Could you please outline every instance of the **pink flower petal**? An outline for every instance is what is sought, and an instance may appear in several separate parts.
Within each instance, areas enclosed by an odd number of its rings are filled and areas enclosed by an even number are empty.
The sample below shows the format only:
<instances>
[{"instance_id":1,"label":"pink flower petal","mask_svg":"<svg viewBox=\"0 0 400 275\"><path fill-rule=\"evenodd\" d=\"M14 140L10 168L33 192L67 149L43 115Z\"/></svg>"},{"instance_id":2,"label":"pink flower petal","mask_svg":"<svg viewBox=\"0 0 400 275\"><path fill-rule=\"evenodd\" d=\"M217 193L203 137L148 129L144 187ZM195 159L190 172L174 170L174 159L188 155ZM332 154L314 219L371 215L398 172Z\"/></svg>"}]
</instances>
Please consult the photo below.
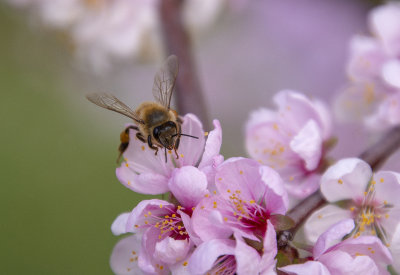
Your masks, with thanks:
<instances>
[{"instance_id":1,"label":"pink flower petal","mask_svg":"<svg viewBox=\"0 0 400 275\"><path fill-rule=\"evenodd\" d=\"M355 225L353 219L345 219L333 225L318 238L317 242L314 247L313 252L314 259L318 259L326 250L335 244L341 241L344 236L351 232Z\"/></svg>"},{"instance_id":2,"label":"pink flower petal","mask_svg":"<svg viewBox=\"0 0 400 275\"><path fill-rule=\"evenodd\" d=\"M338 274L342 275L351 274L357 274L361 275L366 274L374 275L385 274L389 273L380 273L378 268L374 260L367 256L360 255L360 256L353 257L346 253L342 251L333 251L329 253L324 255L323 255L319 261L327 267L331 274Z\"/></svg>"},{"instance_id":3,"label":"pink flower petal","mask_svg":"<svg viewBox=\"0 0 400 275\"><path fill-rule=\"evenodd\" d=\"M304 126L293 138L290 143L290 148L296 153L304 160L305 164L305 168L309 171L316 169L320 161L322 154L322 142L321 131L315 121L311 119Z\"/></svg>"},{"instance_id":4,"label":"pink flower petal","mask_svg":"<svg viewBox=\"0 0 400 275\"><path fill-rule=\"evenodd\" d=\"M133 235L122 239L115 245L110 258L110 265L112 270L115 274L122 275L142 275L147 274L141 270L138 265L138 256L140 252L141 246L140 239Z\"/></svg>"},{"instance_id":5,"label":"pink flower petal","mask_svg":"<svg viewBox=\"0 0 400 275\"><path fill-rule=\"evenodd\" d=\"M221 206L226 202L218 196L214 196L211 198L206 198L201 201L195 209L192 215L192 227L195 233L200 237L202 241L207 241L213 239L222 239L229 238L233 233L232 229L225 224L222 214L217 210L212 207L214 200L217 205Z\"/></svg>"},{"instance_id":6,"label":"pink flower petal","mask_svg":"<svg viewBox=\"0 0 400 275\"><path fill-rule=\"evenodd\" d=\"M172 238L168 237L156 243L155 247L155 251L153 256L159 260L170 265L175 264L185 258L190 248L190 244L188 240L176 240Z\"/></svg>"},{"instance_id":7,"label":"pink flower petal","mask_svg":"<svg viewBox=\"0 0 400 275\"><path fill-rule=\"evenodd\" d=\"M142 230L141 226L147 224L144 222L150 218L146 217L150 212L152 216L163 216L170 213L169 209L175 209L174 205L166 201L155 199L150 200L145 200L140 202L132 211L127 221L126 226L126 230L129 232L138 232ZM154 226L155 225L148 225L154 227Z\"/></svg>"},{"instance_id":8,"label":"pink flower petal","mask_svg":"<svg viewBox=\"0 0 400 275\"><path fill-rule=\"evenodd\" d=\"M206 166L212 166L214 157L218 155L219 154L222 142L222 131L220 123L217 119L213 121L214 126L214 130L211 131L208 135L203 155L200 163L198 167L201 169Z\"/></svg>"},{"instance_id":9,"label":"pink flower petal","mask_svg":"<svg viewBox=\"0 0 400 275\"><path fill-rule=\"evenodd\" d=\"M321 179L321 192L329 202L333 202L345 199L351 199L356 198L359 196L363 196L364 192L372 176L372 171L369 165L360 159L354 158L349 158L347 159L342 159L328 169L323 175Z\"/></svg>"},{"instance_id":10,"label":"pink flower petal","mask_svg":"<svg viewBox=\"0 0 400 275\"><path fill-rule=\"evenodd\" d=\"M280 214L284 215L285 214L289 204L288 196L283 184L282 180L277 172L270 168L266 166L259 166L259 174L260 172L262 182L266 187L262 187L254 188L254 196L256 197L256 201L259 201L261 197L260 195L264 195L263 199L265 202L268 210L272 213ZM257 191L260 192L257 197Z\"/></svg>"},{"instance_id":11,"label":"pink flower petal","mask_svg":"<svg viewBox=\"0 0 400 275\"><path fill-rule=\"evenodd\" d=\"M235 243L233 240L223 239L214 239L203 243L196 248L189 260L189 264L188 264L191 274L204 274L213 267L214 264L218 257L225 255L233 255L235 250Z\"/></svg>"},{"instance_id":12,"label":"pink flower petal","mask_svg":"<svg viewBox=\"0 0 400 275\"><path fill-rule=\"evenodd\" d=\"M272 274L276 274L275 270L276 268L276 262L277 260L275 258L277 254L277 250L276 233L274 228L270 221L268 219L267 224L267 229L264 238L263 249L264 247L264 252L261 259L260 266L260 274L264 274L267 275Z\"/></svg>"},{"instance_id":13,"label":"pink flower petal","mask_svg":"<svg viewBox=\"0 0 400 275\"><path fill-rule=\"evenodd\" d=\"M185 166L181 168L176 168L173 172L168 185L169 189L183 207L187 208L191 208L197 205L200 200L204 198L204 195L208 193L207 188L207 179L206 175L197 168L192 166Z\"/></svg>"},{"instance_id":14,"label":"pink flower petal","mask_svg":"<svg viewBox=\"0 0 400 275\"><path fill-rule=\"evenodd\" d=\"M321 234L327 230L336 223L345 219L353 218L351 211L343 209L339 207L334 205L329 204L313 212L306 222L304 226L304 230L307 240L312 243L315 243Z\"/></svg>"},{"instance_id":15,"label":"pink flower petal","mask_svg":"<svg viewBox=\"0 0 400 275\"><path fill-rule=\"evenodd\" d=\"M183 223L191 241L197 246L203 242L195 232L192 225L191 217L182 211L179 210L178 212L180 215Z\"/></svg>"},{"instance_id":16,"label":"pink flower petal","mask_svg":"<svg viewBox=\"0 0 400 275\"><path fill-rule=\"evenodd\" d=\"M253 248L246 244L243 239L240 235L235 233L236 245L235 251L235 255L237 266L236 271L238 275L257 274L259 273L259 265L261 258L257 251Z\"/></svg>"},{"instance_id":17,"label":"pink flower petal","mask_svg":"<svg viewBox=\"0 0 400 275\"><path fill-rule=\"evenodd\" d=\"M382 171L375 174L373 178L376 184L374 185L375 189L375 201L381 205L390 205L388 211L384 217L380 218L380 224L384 227L389 239L390 239L398 224L400 219L400 203L399 199L400 197L400 174L393 172L386 171Z\"/></svg>"},{"instance_id":18,"label":"pink flower petal","mask_svg":"<svg viewBox=\"0 0 400 275\"><path fill-rule=\"evenodd\" d=\"M155 195L164 193L168 191L168 177L160 174L154 173L146 173L138 174L128 167L122 166L116 169L116 175L118 179L123 185L132 190L139 193L147 194L151 194Z\"/></svg>"},{"instance_id":19,"label":"pink flower petal","mask_svg":"<svg viewBox=\"0 0 400 275\"><path fill-rule=\"evenodd\" d=\"M180 167L190 165L196 165L200 159L204 150L205 141L204 132L202 125L198 118L192 114L186 114L183 120L182 129L182 133L198 137L198 139L182 136L180 140L180 143L178 151L179 159L175 160L179 168Z\"/></svg>"},{"instance_id":20,"label":"pink flower petal","mask_svg":"<svg viewBox=\"0 0 400 275\"><path fill-rule=\"evenodd\" d=\"M127 221L130 215L130 213L122 213L115 219L111 227L111 230L114 235L118 235L127 233L126 228Z\"/></svg>"},{"instance_id":21,"label":"pink flower petal","mask_svg":"<svg viewBox=\"0 0 400 275\"><path fill-rule=\"evenodd\" d=\"M306 263L302 264L300 264L290 265L279 268L279 270L283 271L288 274L291 275L295 275L293 274L300 275L311 275L309 274L316 275L332 275L329 271L322 263L315 261L307 261Z\"/></svg>"},{"instance_id":22,"label":"pink flower petal","mask_svg":"<svg viewBox=\"0 0 400 275\"><path fill-rule=\"evenodd\" d=\"M400 24L399 20L400 16L400 4L395 2L380 6L372 10L369 17L370 25L372 30L382 41L388 53L395 56L400 54Z\"/></svg>"}]
</instances>

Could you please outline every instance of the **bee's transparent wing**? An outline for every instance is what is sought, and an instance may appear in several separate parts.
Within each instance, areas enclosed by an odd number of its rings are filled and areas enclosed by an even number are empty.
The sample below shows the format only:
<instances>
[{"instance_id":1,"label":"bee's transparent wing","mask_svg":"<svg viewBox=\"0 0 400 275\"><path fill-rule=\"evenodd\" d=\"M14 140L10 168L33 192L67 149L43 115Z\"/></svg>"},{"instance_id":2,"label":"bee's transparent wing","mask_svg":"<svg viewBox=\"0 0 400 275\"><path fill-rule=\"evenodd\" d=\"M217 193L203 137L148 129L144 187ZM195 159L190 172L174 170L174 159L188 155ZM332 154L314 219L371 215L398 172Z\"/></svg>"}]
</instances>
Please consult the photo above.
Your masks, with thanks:
<instances>
[{"instance_id":1,"label":"bee's transparent wing","mask_svg":"<svg viewBox=\"0 0 400 275\"><path fill-rule=\"evenodd\" d=\"M114 96L110 94L102 93L92 93L94 94L90 94L86 95L86 98L93 103L97 105L106 109L108 109L126 116L141 124L144 124L144 120L140 119L136 112L134 111Z\"/></svg>"},{"instance_id":2,"label":"bee's transparent wing","mask_svg":"<svg viewBox=\"0 0 400 275\"><path fill-rule=\"evenodd\" d=\"M156 74L154 79L153 90L153 95L157 102L161 104L165 107L169 109L173 90L175 85L176 78L178 73L178 69L179 69L177 57L174 55L170 55Z\"/></svg>"}]
</instances>

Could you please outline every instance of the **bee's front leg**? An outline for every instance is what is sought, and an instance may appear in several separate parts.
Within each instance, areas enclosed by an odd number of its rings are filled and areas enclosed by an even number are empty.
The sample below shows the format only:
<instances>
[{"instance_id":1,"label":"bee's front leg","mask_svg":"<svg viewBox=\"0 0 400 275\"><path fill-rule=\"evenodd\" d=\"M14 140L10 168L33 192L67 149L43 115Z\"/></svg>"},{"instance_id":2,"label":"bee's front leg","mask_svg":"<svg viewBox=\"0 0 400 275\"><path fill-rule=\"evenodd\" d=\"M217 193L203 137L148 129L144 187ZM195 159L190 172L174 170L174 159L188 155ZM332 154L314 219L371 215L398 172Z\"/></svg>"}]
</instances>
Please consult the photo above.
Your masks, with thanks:
<instances>
[{"instance_id":1,"label":"bee's front leg","mask_svg":"<svg viewBox=\"0 0 400 275\"><path fill-rule=\"evenodd\" d=\"M148 144L151 149L155 150L155 155L157 155L158 151L159 148L156 146L154 146L151 140L151 136L149 135L147 139Z\"/></svg>"}]
</instances>

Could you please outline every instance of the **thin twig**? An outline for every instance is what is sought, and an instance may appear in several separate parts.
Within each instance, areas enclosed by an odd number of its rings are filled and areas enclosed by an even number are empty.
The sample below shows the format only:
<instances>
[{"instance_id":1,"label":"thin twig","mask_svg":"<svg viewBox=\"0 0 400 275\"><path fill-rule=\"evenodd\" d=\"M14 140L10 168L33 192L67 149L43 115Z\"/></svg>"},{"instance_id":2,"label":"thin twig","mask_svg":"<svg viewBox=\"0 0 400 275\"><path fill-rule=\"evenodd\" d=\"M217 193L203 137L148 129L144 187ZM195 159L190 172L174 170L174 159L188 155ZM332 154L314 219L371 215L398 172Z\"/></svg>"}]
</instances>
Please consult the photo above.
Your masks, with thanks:
<instances>
[{"instance_id":1,"label":"thin twig","mask_svg":"<svg viewBox=\"0 0 400 275\"><path fill-rule=\"evenodd\" d=\"M178 57L180 67L178 76L176 82L176 88L175 95L178 111L183 114L190 113L197 115L202 122L205 129L209 129L209 123L201 87L197 75L191 52L191 45L189 37L183 26L182 21L181 10L183 1L179 0L161 0L159 8L165 43L168 54L174 54Z\"/></svg>"}]
</instances>

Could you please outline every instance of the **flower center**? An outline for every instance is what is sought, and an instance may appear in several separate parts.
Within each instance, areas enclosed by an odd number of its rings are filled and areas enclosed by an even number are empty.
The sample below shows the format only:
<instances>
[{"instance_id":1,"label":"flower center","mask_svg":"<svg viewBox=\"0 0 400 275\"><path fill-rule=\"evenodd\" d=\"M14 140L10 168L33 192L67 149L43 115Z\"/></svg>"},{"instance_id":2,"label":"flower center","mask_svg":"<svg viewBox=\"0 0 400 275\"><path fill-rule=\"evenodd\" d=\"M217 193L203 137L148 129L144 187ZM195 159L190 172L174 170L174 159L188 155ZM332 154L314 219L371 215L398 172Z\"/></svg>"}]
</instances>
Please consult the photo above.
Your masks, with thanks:
<instances>
[{"instance_id":1,"label":"flower center","mask_svg":"<svg viewBox=\"0 0 400 275\"><path fill-rule=\"evenodd\" d=\"M251 231L256 236L263 237L266 230L267 225L267 221L270 216L264 207L258 203L254 200L247 201L242 199L240 195L240 190L236 190L234 193L230 192L229 200L228 203L230 204L232 211L232 215L237 219L230 222L235 222L241 227L243 227L247 230Z\"/></svg>"},{"instance_id":2,"label":"flower center","mask_svg":"<svg viewBox=\"0 0 400 275\"><path fill-rule=\"evenodd\" d=\"M236 261L234 256L232 255L226 255L222 256L215 262L213 267L205 274L210 275L231 275L235 274L236 270Z\"/></svg>"},{"instance_id":3,"label":"flower center","mask_svg":"<svg viewBox=\"0 0 400 275\"><path fill-rule=\"evenodd\" d=\"M355 215L356 228L353 231L354 238L364 234L371 235L375 235L381 239L384 244L388 244L386 233L384 229L381 224L382 219L386 219L389 218L389 209L393 207L385 201L381 202L375 198L376 191L375 190L375 185L376 181L372 180L367 190L364 194L363 198L358 202L356 202L356 206L352 206L350 209Z\"/></svg>"}]
</instances>

